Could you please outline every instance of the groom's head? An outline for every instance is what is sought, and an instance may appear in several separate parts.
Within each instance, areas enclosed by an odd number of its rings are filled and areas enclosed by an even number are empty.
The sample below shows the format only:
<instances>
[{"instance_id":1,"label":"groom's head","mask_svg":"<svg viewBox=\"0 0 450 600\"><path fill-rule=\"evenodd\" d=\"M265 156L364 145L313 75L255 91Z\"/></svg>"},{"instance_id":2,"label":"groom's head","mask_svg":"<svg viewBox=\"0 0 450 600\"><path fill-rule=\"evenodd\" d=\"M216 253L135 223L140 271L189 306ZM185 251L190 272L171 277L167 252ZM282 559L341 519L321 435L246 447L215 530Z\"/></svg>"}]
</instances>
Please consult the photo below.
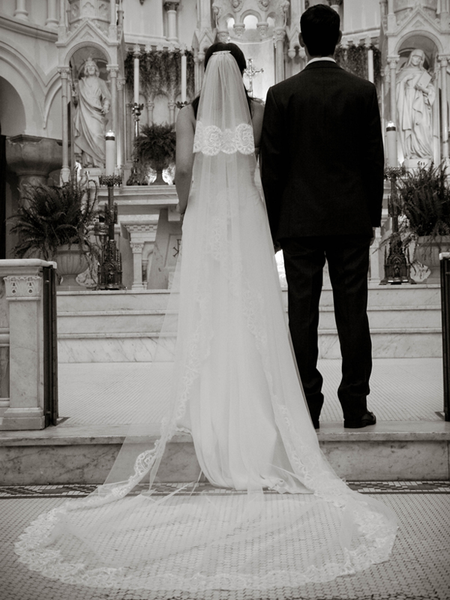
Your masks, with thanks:
<instances>
[{"instance_id":1,"label":"groom's head","mask_svg":"<svg viewBox=\"0 0 450 600\"><path fill-rule=\"evenodd\" d=\"M330 7L320 4L309 7L302 15L300 21L300 43L305 46L310 56L330 56L334 54L335 48L341 37L340 26L340 18L338 13Z\"/></svg>"}]
</instances>

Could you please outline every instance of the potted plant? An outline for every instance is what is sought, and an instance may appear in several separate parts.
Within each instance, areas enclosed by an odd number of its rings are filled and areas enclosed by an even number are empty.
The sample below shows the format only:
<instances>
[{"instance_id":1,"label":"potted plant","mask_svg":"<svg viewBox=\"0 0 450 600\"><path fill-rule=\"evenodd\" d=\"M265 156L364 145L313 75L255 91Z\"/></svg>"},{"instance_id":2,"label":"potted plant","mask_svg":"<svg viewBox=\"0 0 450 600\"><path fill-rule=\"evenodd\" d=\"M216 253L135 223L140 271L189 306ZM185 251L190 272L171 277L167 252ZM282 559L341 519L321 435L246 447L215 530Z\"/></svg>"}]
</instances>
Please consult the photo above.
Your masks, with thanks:
<instances>
[{"instance_id":1,"label":"potted plant","mask_svg":"<svg viewBox=\"0 0 450 600\"><path fill-rule=\"evenodd\" d=\"M139 160L143 164L149 164L152 169L156 170L157 174L156 180L152 184L157 185L166 184L162 177L162 171L175 161L176 139L176 134L172 126L167 124L154 124L142 126L139 136L135 139L135 151Z\"/></svg>"},{"instance_id":2,"label":"potted plant","mask_svg":"<svg viewBox=\"0 0 450 600\"><path fill-rule=\"evenodd\" d=\"M420 263L428 266L431 272L427 282L439 282L439 253L450 248L450 192L445 165L436 165L432 163L427 166L422 164L412 171L407 171L402 177L397 180L397 198L399 213L402 217L399 223L399 232L401 236L404 248L412 248L411 264Z\"/></svg>"},{"instance_id":3,"label":"potted plant","mask_svg":"<svg viewBox=\"0 0 450 600\"><path fill-rule=\"evenodd\" d=\"M53 260L57 262L57 271L59 279L63 279L62 289L80 289L75 278L89 267L88 256L97 257L98 253L97 244L91 240L91 232L97 216L96 202L97 188L94 182L80 181L73 177L61 186L40 184L26 187L22 200L22 204L16 213L9 218L14 222L10 232L18 234L19 240L14 249L15 255L20 258L36 257L45 260Z\"/></svg>"}]
</instances>

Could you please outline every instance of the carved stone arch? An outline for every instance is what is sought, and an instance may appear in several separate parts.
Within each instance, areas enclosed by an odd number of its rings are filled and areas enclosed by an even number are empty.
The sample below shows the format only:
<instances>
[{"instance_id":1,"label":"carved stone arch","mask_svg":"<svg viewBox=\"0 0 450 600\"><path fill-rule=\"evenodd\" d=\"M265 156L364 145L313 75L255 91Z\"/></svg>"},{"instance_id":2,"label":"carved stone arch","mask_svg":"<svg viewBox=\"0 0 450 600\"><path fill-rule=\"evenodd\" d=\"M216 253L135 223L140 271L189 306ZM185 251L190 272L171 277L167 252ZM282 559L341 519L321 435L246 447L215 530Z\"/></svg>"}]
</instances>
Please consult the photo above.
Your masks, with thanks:
<instances>
[{"instance_id":1,"label":"carved stone arch","mask_svg":"<svg viewBox=\"0 0 450 600\"><path fill-rule=\"evenodd\" d=\"M442 43L437 34L433 33L426 29L415 29L415 30L407 32L397 40L395 47L395 53L399 54L403 47L405 43L409 41L412 38L425 38L433 42L437 50L438 54L444 53L444 49Z\"/></svg>"},{"instance_id":2,"label":"carved stone arch","mask_svg":"<svg viewBox=\"0 0 450 600\"><path fill-rule=\"evenodd\" d=\"M35 68L26 58L22 53L8 44L0 42L0 76L4 78L16 91L23 105L25 116L25 131L20 133L25 133L35 135L43 135L44 131L44 109L45 87L41 78Z\"/></svg>"},{"instance_id":3,"label":"carved stone arch","mask_svg":"<svg viewBox=\"0 0 450 600\"><path fill-rule=\"evenodd\" d=\"M43 127L47 129L49 115L53 103L60 92L61 88L61 81L60 76L57 69L55 68L52 73L45 97L44 106Z\"/></svg>"}]
</instances>

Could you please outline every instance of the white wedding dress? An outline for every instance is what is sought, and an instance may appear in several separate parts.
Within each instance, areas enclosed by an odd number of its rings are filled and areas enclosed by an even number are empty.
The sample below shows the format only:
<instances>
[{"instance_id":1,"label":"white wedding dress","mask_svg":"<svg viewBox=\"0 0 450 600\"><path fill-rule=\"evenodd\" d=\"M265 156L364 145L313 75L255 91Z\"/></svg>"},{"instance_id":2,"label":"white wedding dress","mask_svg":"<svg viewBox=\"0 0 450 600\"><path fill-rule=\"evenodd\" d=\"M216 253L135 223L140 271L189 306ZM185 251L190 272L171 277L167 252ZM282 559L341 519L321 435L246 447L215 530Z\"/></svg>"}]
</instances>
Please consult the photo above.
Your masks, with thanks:
<instances>
[{"instance_id":1,"label":"white wedding dress","mask_svg":"<svg viewBox=\"0 0 450 600\"><path fill-rule=\"evenodd\" d=\"M339 575L351 574L388 559L395 539L396 517L379 502L350 490L335 474L322 455L307 408L292 353L264 202L254 180L256 163L250 115L238 67L230 53L216 53L208 62L199 108L194 145L194 182L183 226L183 246L171 300L175 305L180 299L177 343L172 381L171 406L155 447L145 448L145 440L134 438L123 449L124 461L137 454L133 472L121 482L109 482L83 501L72 501L39 517L22 535L15 547L21 561L44 575L70 583L126 589L146 589L155 592L200 594L215 589L270 590L332 580ZM216 487L218 493L154 495L151 489L167 443L179 431L190 431L201 470ZM126 495L150 473L147 491L136 496ZM168 307L169 321L174 307Z\"/></svg>"}]
</instances>

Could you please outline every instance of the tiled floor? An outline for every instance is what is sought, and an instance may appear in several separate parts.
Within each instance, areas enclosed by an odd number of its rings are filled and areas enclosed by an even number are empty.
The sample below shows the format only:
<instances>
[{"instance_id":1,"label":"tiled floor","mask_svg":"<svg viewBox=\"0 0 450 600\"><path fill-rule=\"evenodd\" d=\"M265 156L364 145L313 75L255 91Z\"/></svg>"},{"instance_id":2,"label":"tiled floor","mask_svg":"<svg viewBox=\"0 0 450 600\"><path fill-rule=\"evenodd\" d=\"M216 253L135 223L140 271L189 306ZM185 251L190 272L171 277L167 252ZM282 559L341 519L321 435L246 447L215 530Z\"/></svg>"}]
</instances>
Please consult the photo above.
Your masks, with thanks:
<instances>
[{"instance_id":1,"label":"tiled floor","mask_svg":"<svg viewBox=\"0 0 450 600\"><path fill-rule=\"evenodd\" d=\"M69 418L62 425L63 427L88 424L122 424L140 422L158 423L163 416L168 396L164 383L168 367L163 363L153 365L146 363L95 363L81 364L67 363L59 365L59 388L60 416ZM368 400L369 409L375 412L379 421L429 421L441 419L436 413L443 410L442 359L438 358L374 359L373 373L371 381L371 393ZM320 422L343 420L336 392L340 379L340 360L321 360L319 366L324 378L325 403Z\"/></svg>"},{"instance_id":2,"label":"tiled floor","mask_svg":"<svg viewBox=\"0 0 450 600\"><path fill-rule=\"evenodd\" d=\"M398 514L400 528L392 557L388 562L373 567L355 576L342 577L328 584L310 584L298 589L285 589L269 592L263 596L249 590L233 593L218 590L202 595L196 595L196 600L395 600L449 600L450 593L450 491L446 482L428 482L428 493L414 493L414 488L422 488L422 482L402 482L403 488L409 487L408 493L393 493L397 485L384 483L385 490L378 498L393 509ZM0 600L194 600L192 596L180 594L160 594L147 591L105 590L70 585L48 579L30 571L18 561L14 551L14 544L22 530L42 512L52 509L62 502L63 498L43 498L38 496L0 500L0 526L2 534L2 543L0 551ZM370 487L377 493L384 491L377 482L370 482Z\"/></svg>"}]
</instances>

